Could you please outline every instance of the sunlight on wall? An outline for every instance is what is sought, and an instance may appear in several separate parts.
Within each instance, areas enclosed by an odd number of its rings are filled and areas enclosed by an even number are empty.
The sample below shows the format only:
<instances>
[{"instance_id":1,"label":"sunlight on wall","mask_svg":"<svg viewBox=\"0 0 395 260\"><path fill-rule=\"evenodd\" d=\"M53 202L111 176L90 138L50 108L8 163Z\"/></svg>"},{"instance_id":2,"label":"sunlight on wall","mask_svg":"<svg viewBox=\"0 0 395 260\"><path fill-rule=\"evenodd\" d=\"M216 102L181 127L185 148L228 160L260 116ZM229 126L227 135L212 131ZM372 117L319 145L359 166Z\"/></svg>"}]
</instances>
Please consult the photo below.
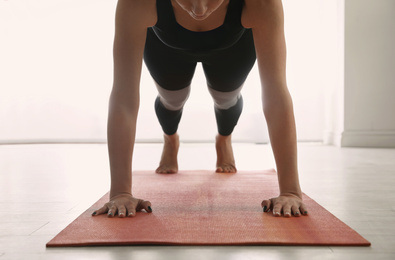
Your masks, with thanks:
<instances>
[{"instance_id":1,"label":"sunlight on wall","mask_svg":"<svg viewBox=\"0 0 395 260\"><path fill-rule=\"evenodd\" d=\"M114 1L2 1L1 10L9 10L0 16L2 21L0 25L2 39L0 51L0 56L5 58L0 61L1 71L4 72L0 80L1 90L1 121L3 126L0 132L0 139L22 140L39 139L103 139L105 135L105 121L108 96L111 85L112 61L111 57Z\"/></svg>"},{"instance_id":2,"label":"sunlight on wall","mask_svg":"<svg viewBox=\"0 0 395 260\"><path fill-rule=\"evenodd\" d=\"M112 83L112 45L114 28L114 16L116 1L102 0L21 0L17 1L0 1L0 121L0 142L19 142L35 140L92 141L104 141L106 137L106 123L108 98ZM334 50L325 40L331 37L321 28L330 22L331 17L323 15L324 0L302 0L298 1L284 0L288 52L288 84L293 97L298 128L298 140L321 140L323 135L324 119L324 89L333 71L326 61ZM212 100L207 90L202 70L199 65L193 82L191 96L185 107L183 119L179 130L184 141L209 141L214 140L216 129ZM235 141L268 142L268 137L260 101L260 84L256 66L251 73L243 89L245 108L234 135ZM138 124L137 139L143 141L161 140L162 134L154 113L153 106L156 90L149 74L144 67L141 84L141 105Z\"/></svg>"}]
</instances>

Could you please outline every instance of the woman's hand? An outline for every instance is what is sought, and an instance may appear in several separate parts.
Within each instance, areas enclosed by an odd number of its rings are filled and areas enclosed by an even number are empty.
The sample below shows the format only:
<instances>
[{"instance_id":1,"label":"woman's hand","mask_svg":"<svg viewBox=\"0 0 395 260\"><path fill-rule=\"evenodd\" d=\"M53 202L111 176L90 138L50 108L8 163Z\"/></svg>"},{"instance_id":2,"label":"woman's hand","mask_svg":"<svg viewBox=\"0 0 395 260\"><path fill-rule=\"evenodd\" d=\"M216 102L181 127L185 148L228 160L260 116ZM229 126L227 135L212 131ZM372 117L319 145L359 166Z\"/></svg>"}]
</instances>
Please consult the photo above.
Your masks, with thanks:
<instances>
[{"instance_id":1,"label":"woman's hand","mask_svg":"<svg viewBox=\"0 0 395 260\"><path fill-rule=\"evenodd\" d=\"M134 217L138 211L144 210L149 213L153 212L152 211L151 204L150 202L135 198L129 194L122 194L113 197L112 199L101 208L91 214L95 216L107 213L108 217L113 217L117 215L122 218L127 216L128 217Z\"/></svg>"},{"instance_id":2,"label":"woman's hand","mask_svg":"<svg viewBox=\"0 0 395 260\"><path fill-rule=\"evenodd\" d=\"M261 204L264 212L268 212L272 210L274 216L278 217L282 215L282 213L284 217L291 217L291 215L298 217L302 215L308 215L307 209L303 202L301 197L293 194L289 194L285 193L277 197L267 200L263 200Z\"/></svg>"}]
</instances>

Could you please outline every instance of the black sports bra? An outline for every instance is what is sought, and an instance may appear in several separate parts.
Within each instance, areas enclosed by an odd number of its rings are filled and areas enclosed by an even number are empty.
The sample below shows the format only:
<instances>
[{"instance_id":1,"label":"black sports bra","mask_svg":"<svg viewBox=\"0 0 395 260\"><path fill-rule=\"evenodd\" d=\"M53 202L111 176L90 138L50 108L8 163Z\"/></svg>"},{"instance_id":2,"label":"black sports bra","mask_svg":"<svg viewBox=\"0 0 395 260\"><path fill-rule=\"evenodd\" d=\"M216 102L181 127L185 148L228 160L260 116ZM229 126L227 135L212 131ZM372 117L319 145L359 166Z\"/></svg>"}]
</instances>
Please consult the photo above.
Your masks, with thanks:
<instances>
[{"instance_id":1,"label":"black sports bra","mask_svg":"<svg viewBox=\"0 0 395 260\"><path fill-rule=\"evenodd\" d=\"M196 53L205 53L228 48L238 41L241 37L246 29L241 25L241 17L244 0L229 0L228 7L224 23L221 26L209 31L197 32L191 31L183 27L177 23L172 5L170 0L156 0L157 12L157 24L151 28L161 41L168 46L176 49Z\"/></svg>"}]
</instances>

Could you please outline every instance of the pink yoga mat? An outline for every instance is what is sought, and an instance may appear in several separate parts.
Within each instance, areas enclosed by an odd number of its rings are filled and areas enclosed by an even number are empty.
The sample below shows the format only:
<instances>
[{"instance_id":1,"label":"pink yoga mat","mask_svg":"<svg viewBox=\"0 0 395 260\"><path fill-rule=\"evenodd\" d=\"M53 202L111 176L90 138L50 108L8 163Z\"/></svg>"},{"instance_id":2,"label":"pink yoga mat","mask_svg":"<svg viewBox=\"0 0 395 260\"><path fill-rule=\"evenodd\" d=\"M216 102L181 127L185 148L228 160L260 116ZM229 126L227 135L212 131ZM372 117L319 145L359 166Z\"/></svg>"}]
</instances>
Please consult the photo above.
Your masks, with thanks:
<instances>
[{"instance_id":1,"label":"pink yoga mat","mask_svg":"<svg viewBox=\"0 0 395 260\"><path fill-rule=\"evenodd\" d=\"M240 171L235 174L216 173L209 171L182 171L177 174L158 174L146 171L133 173L133 192L136 197L151 201L153 213L139 212L135 218L109 218L105 215L91 217L92 212L99 208L108 201L108 193L62 231L46 245L50 247L72 246L157 244L166 245L281 245L370 246L369 242L306 195L304 195L304 201L308 208L309 215L289 218L275 217L270 213L263 213L260 204L263 199L274 197L278 195L278 188L276 172L272 170L256 172Z\"/></svg>"}]
</instances>

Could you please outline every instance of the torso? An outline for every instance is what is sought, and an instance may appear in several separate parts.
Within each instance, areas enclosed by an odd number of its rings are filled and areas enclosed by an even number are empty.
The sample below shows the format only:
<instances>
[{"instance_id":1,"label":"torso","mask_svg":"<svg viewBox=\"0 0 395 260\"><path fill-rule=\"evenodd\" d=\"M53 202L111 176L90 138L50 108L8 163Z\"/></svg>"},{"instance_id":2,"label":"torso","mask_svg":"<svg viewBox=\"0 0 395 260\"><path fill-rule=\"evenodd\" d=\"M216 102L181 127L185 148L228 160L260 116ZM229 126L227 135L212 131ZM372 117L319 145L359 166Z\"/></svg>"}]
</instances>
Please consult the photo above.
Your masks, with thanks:
<instances>
[{"instance_id":1,"label":"torso","mask_svg":"<svg viewBox=\"0 0 395 260\"><path fill-rule=\"evenodd\" d=\"M172 0L156 0L157 10L157 22L151 29L164 44L175 49L186 51L193 53L206 53L225 49L231 46L239 40L246 30L243 26L241 19L243 14L244 0L225 0L222 5L215 10L207 19L199 21L193 18L176 2Z\"/></svg>"},{"instance_id":2,"label":"torso","mask_svg":"<svg viewBox=\"0 0 395 260\"><path fill-rule=\"evenodd\" d=\"M176 3L172 0L172 4L175 16L178 23L183 27L191 31L207 31L212 30L222 25L224 22L228 5L230 0L225 0L223 5L210 15L207 19L203 21L199 21L195 20ZM156 2L161 0L135 0L143 3L143 4L147 9L146 16L148 21L151 21L146 24L149 28L154 25L157 19L156 6ZM253 6L254 0L246 0L242 11L241 21L242 25L246 28L251 28L253 23L250 18L252 15L248 12L252 13L254 8L248 8L250 1Z\"/></svg>"}]
</instances>

